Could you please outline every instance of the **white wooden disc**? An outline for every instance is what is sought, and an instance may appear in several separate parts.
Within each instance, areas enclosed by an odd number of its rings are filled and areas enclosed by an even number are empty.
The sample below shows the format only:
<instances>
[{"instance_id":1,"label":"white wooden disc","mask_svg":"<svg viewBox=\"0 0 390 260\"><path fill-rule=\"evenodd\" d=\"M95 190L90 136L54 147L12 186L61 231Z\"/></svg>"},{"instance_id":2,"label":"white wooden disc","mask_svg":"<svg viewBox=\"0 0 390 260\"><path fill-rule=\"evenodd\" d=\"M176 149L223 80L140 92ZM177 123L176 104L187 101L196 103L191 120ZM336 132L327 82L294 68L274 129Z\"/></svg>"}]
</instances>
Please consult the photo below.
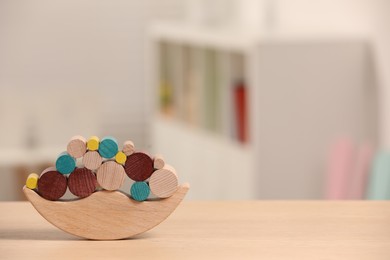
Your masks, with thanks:
<instances>
[{"instance_id":1,"label":"white wooden disc","mask_svg":"<svg viewBox=\"0 0 390 260\"><path fill-rule=\"evenodd\" d=\"M97 169L101 166L103 160L99 153L96 151L88 151L84 156L82 161L84 166L88 169L93 171Z\"/></svg>"},{"instance_id":2,"label":"white wooden disc","mask_svg":"<svg viewBox=\"0 0 390 260\"><path fill-rule=\"evenodd\" d=\"M119 164L114 161L107 161L102 164L98 169L96 175L97 173L97 180L99 184L103 189L110 190L116 190L120 188L123 184L126 174L124 169L122 165Z\"/></svg>"},{"instance_id":3,"label":"white wooden disc","mask_svg":"<svg viewBox=\"0 0 390 260\"><path fill-rule=\"evenodd\" d=\"M86 140L84 137L80 136L76 136L72 137L67 146L67 150L68 154L75 158L81 158L86 153L87 147Z\"/></svg>"},{"instance_id":4,"label":"white wooden disc","mask_svg":"<svg viewBox=\"0 0 390 260\"><path fill-rule=\"evenodd\" d=\"M164 165L166 166L162 169L156 170L151 176L149 180L149 185L152 193L158 197L161 198L166 198L171 196L176 192L178 185L178 178L173 167L172 167L168 165Z\"/></svg>"}]
</instances>

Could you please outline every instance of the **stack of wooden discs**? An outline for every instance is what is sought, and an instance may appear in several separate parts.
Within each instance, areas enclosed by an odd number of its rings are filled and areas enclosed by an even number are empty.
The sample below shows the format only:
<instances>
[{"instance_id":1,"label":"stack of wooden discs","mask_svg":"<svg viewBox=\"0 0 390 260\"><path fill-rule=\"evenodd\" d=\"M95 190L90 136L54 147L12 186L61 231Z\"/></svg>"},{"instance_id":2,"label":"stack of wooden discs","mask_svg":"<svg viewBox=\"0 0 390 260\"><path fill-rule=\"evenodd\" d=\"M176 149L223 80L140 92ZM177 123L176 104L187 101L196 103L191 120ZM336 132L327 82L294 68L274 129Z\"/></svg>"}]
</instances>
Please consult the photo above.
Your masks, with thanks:
<instances>
[{"instance_id":1,"label":"stack of wooden discs","mask_svg":"<svg viewBox=\"0 0 390 260\"><path fill-rule=\"evenodd\" d=\"M71 193L80 198L85 198L101 188L110 191L114 191L121 188L125 180L126 176L134 181L130 189L131 198L138 201L144 201L152 194L159 198L165 198L169 197L177 190L178 184L178 178L175 169L171 166L166 164L162 156L156 156L152 158L147 154L142 152L136 151L133 142L127 140L123 145L122 150L119 150L118 142L112 137L106 137L101 140L95 136L90 137L88 141L83 136L73 136L67 146L67 150L59 155L56 161L55 167L51 167L44 170L39 176L34 173L29 175L26 182L26 186L31 189L35 189L44 198L50 200L58 200L63 196L68 188ZM79 166L77 160L81 160Z\"/></svg>"}]
</instances>

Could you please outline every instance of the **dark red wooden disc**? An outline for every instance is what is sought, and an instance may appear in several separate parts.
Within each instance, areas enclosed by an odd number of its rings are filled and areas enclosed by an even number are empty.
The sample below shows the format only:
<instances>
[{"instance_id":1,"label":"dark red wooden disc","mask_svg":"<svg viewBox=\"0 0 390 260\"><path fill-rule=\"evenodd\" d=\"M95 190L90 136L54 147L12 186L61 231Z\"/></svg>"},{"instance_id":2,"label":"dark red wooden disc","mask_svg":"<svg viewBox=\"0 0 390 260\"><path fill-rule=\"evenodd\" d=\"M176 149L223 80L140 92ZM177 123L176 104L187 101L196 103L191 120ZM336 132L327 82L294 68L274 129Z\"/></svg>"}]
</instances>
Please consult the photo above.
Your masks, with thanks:
<instances>
[{"instance_id":1,"label":"dark red wooden disc","mask_svg":"<svg viewBox=\"0 0 390 260\"><path fill-rule=\"evenodd\" d=\"M153 166L153 162L149 155L140 152L136 152L128 156L125 165L125 171L126 173L129 177L130 178L135 181L144 181L150 177L154 170Z\"/></svg>"},{"instance_id":2,"label":"dark red wooden disc","mask_svg":"<svg viewBox=\"0 0 390 260\"><path fill-rule=\"evenodd\" d=\"M53 168L52 169L48 169L43 172L40 177L38 181L38 193L44 198L48 200L57 200L61 198L65 193L67 188L67 177L64 175L60 173Z\"/></svg>"},{"instance_id":3,"label":"dark red wooden disc","mask_svg":"<svg viewBox=\"0 0 390 260\"><path fill-rule=\"evenodd\" d=\"M71 193L78 197L82 198L86 197L90 195L95 191L97 184L97 179L94 173L90 170L86 168L76 168L70 175L68 178L68 186Z\"/></svg>"}]
</instances>

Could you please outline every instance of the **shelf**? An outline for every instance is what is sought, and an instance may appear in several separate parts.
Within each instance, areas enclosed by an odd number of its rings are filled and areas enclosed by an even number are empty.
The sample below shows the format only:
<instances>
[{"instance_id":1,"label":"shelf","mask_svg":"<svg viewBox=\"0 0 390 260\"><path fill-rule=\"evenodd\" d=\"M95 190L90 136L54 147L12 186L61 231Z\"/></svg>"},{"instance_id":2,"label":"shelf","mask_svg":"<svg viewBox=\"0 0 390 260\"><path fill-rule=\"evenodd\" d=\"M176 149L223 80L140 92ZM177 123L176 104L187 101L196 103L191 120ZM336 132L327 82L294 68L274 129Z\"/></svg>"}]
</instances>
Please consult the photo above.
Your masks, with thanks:
<instances>
[{"instance_id":1,"label":"shelf","mask_svg":"<svg viewBox=\"0 0 390 260\"><path fill-rule=\"evenodd\" d=\"M154 123L168 126L172 126L172 128L178 129L181 131L186 132L193 136L198 136L202 139L206 140L225 147L229 147L233 149L237 149L244 153L251 152L253 148L250 143L243 143L233 139L226 138L218 133L213 132L191 125L187 124L187 123L165 115L160 114L156 114L153 119Z\"/></svg>"},{"instance_id":2,"label":"shelf","mask_svg":"<svg viewBox=\"0 0 390 260\"><path fill-rule=\"evenodd\" d=\"M296 34L263 34L254 32L250 32L240 29L232 27L221 28L205 27L165 22L158 22L151 25L148 31L148 36L154 41L163 41L180 44L186 44L203 48L213 48L225 51L237 51L246 53L250 53L252 49L257 47L261 44L300 43L304 42L309 44L316 43L343 43L368 42L368 35L356 33L345 33L341 34L335 33L322 33L317 35L304 33Z\"/></svg>"},{"instance_id":3,"label":"shelf","mask_svg":"<svg viewBox=\"0 0 390 260\"><path fill-rule=\"evenodd\" d=\"M245 64L245 56L238 52L229 52L208 48L201 48L170 43L160 42L157 47L159 59L159 69L157 75L156 85L158 97L156 111L191 125L222 135L226 138L238 140L243 143L248 142L250 135L248 117L248 106L247 97L248 93Z\"/></svg>"},{"instance_id":4,"label":"shelf","mask_svg":"<svg viewBox=\"0 0 390 260\"><path fill-rule=\"evenodd\" d=\"M180 26L167 23L160 23L158 24L153 24L149 32L151 37L155 40L173 42L180 44L187 44L204 48L216 48L221 50L236 51L247 51L248 47L254 46L255 43L259 41L259 37L255 34L245 33L241 31L232 29L223 29L203 28L185 25Z\"/></svg>"},{"instance_id":5,"label":"shelf","mask_svg":"<svg viewBox=\"0 0 390 260\"><path fill-rule=\"evenodd\" d=\"M175 166L176 169L180 176L181 180L191 183L191 191L188 198L205 199L250 199L256 197L255 183L253 181L255 175L253 155L253 147L247 144L243 145L238 142L227 139L215 134L196 128L192 127L177 120L168 119L157 115L153 118L152 133L154 148L153 152L164 154L166 161ZM220 185L222 181L225 185Z\"/></svg>"}]
</instances>

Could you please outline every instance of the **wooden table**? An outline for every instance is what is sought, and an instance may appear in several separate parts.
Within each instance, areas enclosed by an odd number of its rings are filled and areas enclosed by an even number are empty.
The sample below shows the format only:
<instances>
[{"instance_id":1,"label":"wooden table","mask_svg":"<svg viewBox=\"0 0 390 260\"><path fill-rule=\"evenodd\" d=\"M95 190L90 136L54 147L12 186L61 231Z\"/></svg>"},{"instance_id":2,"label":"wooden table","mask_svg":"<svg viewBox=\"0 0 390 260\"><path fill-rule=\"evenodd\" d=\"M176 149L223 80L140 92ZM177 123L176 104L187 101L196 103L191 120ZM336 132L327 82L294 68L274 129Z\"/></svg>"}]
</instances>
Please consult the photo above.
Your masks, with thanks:
<instances>
[{"instance_id":1,"label":"wooden table","mask_svg":"<svg viewBox=\"0 0 390 260\"><path fill-rule=\"evenodd\" d=\"M372 260L383 259L390 260L390 202L370 201L333 202L319 201L255 201L233 202L200 202L184 201L167 220L152 230L133 239L116 241L92 241L79 239L58 230L42 218L28 202L0 202L0 259L141 259L297 259L301 260L306 259L314 260L321 259L368 259Z\"/></svg>"}]
</instances>

